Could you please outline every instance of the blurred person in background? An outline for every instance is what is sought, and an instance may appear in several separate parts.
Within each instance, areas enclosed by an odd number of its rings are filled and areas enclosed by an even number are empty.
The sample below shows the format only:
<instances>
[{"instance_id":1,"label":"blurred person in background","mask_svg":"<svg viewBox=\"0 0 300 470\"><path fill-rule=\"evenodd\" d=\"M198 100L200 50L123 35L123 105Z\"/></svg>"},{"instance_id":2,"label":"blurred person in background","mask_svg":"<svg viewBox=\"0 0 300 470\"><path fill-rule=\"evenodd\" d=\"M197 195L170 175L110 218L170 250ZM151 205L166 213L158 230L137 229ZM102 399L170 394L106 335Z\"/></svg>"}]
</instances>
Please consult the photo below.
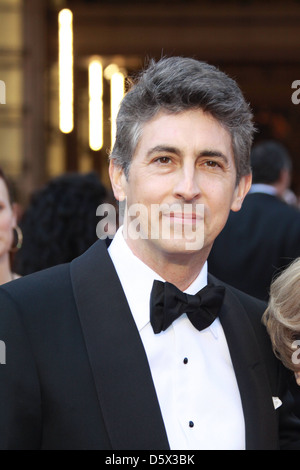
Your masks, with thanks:
<instances>
[{"instance_id":1,"label":"blurred person in background","mask_svg":"<svg viewBox=\"0 0 300 470\"><path fill-rule=\"evenodd\" d=\"M95 173L84 174L70 173L62 175L51 180L43 187L34 193L28 206L21 219L20 224L23 234L23 247L16 255L14 265L20 274L25 275L56 265L70 261L81 254L97 240L96 228L98 220L96 214L97 206L109 200L109 193Z\"/></svg>"},{"instance_id":2,"label":"blurred person in background","mask_svg":"<svg viewBox=\"0 0 300 470\"><path fill-rule=\"evenodd\" d=\"M12 271L11 260L12 254L22 246L22 233L20 229L17 225L17 207L14 201L13 193L10 181L8 179L0 167L0 285L13 280L20 276Z\"/></svg>"},{"instance_id":3,"label":"blurred person in background","mask_svg":"<svg viewBox=\"0 0 300 470\"><path fill-rule=\"evenodd\" d=\"M278 142L269 139L254 146L251 153L251 163L253 178L252 186L244 201L242 209L238 212L231 212L224 229L216 239L208 260L210 273L239 289L253 296L263 300L268 300L270 286L273 276L278 273L293 260L300 256L300 211L284 200L286 193L290 186L292 166L289 154L285 147Z\"/></svg>"},{"instance_id":4,"label":"blurred person in background","mask_svg":"<svg viewBox=\"0 0 300 470\"><path fill-rule=\"evenodd\" d=\"M293 262L272 282L270 290L270 297L268 305L263 317L263 321L266 326L271 339L274 351L277 356L283 363L286 367L294 373L298 386L300 386L300 257ZM300 414L300 388L292 387L297 403L297 414Z\"/></svg>"}]
</instances>

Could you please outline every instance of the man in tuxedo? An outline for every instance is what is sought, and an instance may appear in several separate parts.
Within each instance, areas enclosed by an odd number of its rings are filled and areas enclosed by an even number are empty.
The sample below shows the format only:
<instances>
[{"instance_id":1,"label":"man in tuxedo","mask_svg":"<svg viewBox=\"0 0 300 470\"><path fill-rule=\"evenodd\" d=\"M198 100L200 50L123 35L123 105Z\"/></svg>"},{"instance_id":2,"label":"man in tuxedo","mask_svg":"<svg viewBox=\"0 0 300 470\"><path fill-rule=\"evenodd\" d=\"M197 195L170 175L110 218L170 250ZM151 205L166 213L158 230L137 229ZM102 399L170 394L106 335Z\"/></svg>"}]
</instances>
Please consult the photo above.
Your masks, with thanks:
<instances>
[{"instance_id":1,"label":"man in tuxedo","mask_svg":"<svg viewBox=\"0 0 300 470\"><path fill-rule=\"evenodd\" d=\"M115 197L125 203L124 221L108 249L101 239L84 254L70 263L31 275L3 286L0 291L0 332L6 347L6 363L0 366L0 447L6 449L115 449L119 450L274 449L300 449L300 426L292 411L292 403L287 387L286 371L273 354L269 338L261 322L265 304L226 285L207 273L207 258L214 240L225 224L230 210L238 211L251 183L249 156L253 129L251 113L236 83L213 66L188 58L171 57L151 62L123 99L118 116L116 141L110 157L110 176Z\"/></svg>"},{"instance_id":2,"label":"man in tuxedo","mask_svg":"<svg viewBox=\"0 0 300 470\"><path fill-rule=\"evenodd\" d=\"M251 295L263 300L268 300L270 285L273 277L300 255L300 210L285 202L284 197L290 185L292 164L290 157L285 147L277 141L267 140L259 143L254 146L251 153L251 162L253 178L253 184L239 212L231 213L223 230L217 238L211 251L208 261L209 271L217 277L237 288Z\"/></svg>"}]
</instances>

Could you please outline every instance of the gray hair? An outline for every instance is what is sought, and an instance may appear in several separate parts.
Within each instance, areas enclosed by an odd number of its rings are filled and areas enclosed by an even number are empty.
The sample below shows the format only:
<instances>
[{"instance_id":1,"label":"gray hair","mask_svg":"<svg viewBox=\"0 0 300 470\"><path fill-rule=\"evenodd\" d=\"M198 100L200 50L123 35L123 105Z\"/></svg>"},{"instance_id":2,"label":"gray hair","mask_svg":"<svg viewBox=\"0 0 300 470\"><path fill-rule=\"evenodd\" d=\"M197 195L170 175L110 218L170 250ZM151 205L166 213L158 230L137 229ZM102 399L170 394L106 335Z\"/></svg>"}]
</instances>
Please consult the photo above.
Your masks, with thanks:
<instances>
[{"instance_id":1,"label":"gray hair","mask_svg":"<svg viewBox=\"0 0 300 470\"><path fill-rule=\"evenodd\" d=\"M161 58L158 62L151 60L148 67L137 76L137 80L133 81L130 89L123 99L118 113L116 139L110 157L117 165L121 166L128 178L131 160L143 131L143 125L152 119L158 112L162 111L173 114L192 109L200 109L210 114L230 133L237 172L237 183L241 176L251 173L250 158L250 153L253 137L254 129L250 107L246 102L240 89L235 81L212 65L191 58L175 57Z\"/></svg>"},{"instance_id":2,"label":"gray hair","mask_svg":"<svg viewBox=\"0 0 300 470\"><path fill-rule=\"evenodd\" d=\"M300 257L296 259L278 275L272 281L270 289L270 296L268 306L264 314L262 319L270 336L273 348L275 354L287 368L295 372L300 370L300 366L298 361L294 362L294 350L293 345L294 341L300 340L300 311L299 307L300 301Z\"/></svg>"}]
</instances>

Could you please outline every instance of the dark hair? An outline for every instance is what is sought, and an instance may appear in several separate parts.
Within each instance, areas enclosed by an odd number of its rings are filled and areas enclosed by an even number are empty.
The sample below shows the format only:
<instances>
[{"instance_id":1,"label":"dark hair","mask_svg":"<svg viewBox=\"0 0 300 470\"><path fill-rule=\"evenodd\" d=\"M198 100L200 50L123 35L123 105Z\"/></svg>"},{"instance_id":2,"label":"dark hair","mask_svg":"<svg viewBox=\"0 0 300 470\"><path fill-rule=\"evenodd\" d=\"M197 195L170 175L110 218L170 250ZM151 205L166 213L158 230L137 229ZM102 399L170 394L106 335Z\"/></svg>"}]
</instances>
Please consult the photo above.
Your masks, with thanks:
<instances>
[{"instance_id":1,"label":"dark hair","mask_svg":"<svg viewBox=\"0 0 300 470\"><path fill-rule=\"evenodd\" d=\"M98 205L108 200L109 195L106 189L100 181L97 175L93 173L83 175L70 173L63 175L52 180L44 187L33 194L30 203L19 224L23 232L23 246L16 255L15 262L15 270L22 275L28 274L51 266L70 261L81 254L97 240L96 229L97 222L96 211Z\"/></svg>"},{"instance_id":2,"label":"dark hair","mask_svg":"<svg viewBox=\"0 0 300 470\"><path fill-rule=\"evenodd\" d=\"M177 57L163 58L157 62L151 60L147 69L139 74L136 81L133 81L131 88L122 100L117 119L117 130L115 143L110 156L115 162L123 168L128 177L131 160L143 130L143 125L155 116L158 112L162 110L168 113L179 113L186 110L195 109L200 109L211 114L231 135L237 173L237 182L240 177L251 172L250 163L250 149L252 144L254 128L252 121L252 114L236 82L215 67L204 62L189 58Z\"/></svg>"},{"instance_id":3,"label":"dark hair","mask_svg":"<svg viewBox=\"0 0 300 470\"><path fill-rule=\"evenodd\" d=\"M287 150L282 144L274 140L266 140L254 145L251 154L251 162L253 178L253 183L261 183L270 184L278 182L280 174L283 169L290 171L292 167L291 159Z\"/></svg>"}]
</instances>

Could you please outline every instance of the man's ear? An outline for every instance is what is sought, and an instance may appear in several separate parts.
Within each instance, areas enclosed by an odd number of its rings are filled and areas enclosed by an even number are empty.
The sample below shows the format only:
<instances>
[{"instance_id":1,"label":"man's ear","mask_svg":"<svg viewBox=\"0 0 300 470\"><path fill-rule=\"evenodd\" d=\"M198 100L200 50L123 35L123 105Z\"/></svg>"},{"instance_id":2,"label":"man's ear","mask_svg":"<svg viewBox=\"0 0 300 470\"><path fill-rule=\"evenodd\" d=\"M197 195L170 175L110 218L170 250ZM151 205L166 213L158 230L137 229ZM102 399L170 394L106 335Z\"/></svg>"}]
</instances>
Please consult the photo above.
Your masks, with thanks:
<instances>
[{"instance_id":1,"label":"man's ear","mask_svg":"<svg viewBox=\"0 0 300 470\"><path fill-rule=\"evenodd\" d=\"M252 173L249 173L248 175L242 176L238 184L235 189L232 203L231 208L232 211L236 212L240 210L245 197L250 189L252 182Z\"/></svg>"},{"instance_id":2,"label":"man's ear","mask_svg":"<svg viewBox=\"0 0 300 470\"><path fill-rule=\"evenodd\" d=\"M124 172L123 168L119 165L115 164L114 160L110 160L109 169L109 174L112 187L115 198L119 201L123 201L125 199L126 195L126 183L127 181Z\"/></svg>"}]
</instances>

